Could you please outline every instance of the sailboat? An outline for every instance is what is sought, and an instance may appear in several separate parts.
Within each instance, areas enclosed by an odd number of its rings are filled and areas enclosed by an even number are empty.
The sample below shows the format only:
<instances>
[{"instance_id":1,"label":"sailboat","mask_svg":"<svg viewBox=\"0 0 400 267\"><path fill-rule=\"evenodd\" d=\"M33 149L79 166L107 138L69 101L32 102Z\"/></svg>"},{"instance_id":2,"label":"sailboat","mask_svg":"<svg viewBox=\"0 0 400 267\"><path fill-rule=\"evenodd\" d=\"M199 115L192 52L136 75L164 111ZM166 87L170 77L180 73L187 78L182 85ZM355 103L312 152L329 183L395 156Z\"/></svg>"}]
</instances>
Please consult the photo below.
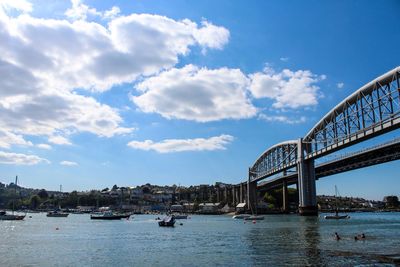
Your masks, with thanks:
<instances>
[{"instance_id":1,"label":"sailboat","mask_svg":"<svg viewBox=\"0 0 400 267\"><path fill-rule=\"evenodd\" d=\"M264 220L264 216L260 215L257 215L257 206L256 208L256 212L255 214L252 208L252 205L249 205L252 213L252 215L242 218L245 220L252 220L250 221L259 220Z\"/></svg>"},{"instance_id":2,"label":"sailboat","mask_svg":"<svg viewBox=\"0 0 400 267\"><path fill-rule=\"evenodd\" d=\"M25 215L20 215L14 214L15 206L15 202L16 192L17 188L18 176L16 176L15 185L15 189L13 198L12 209L12 214L9 214L5 211L0 211L0 220L23 220L25 217Z\"/></svg>"},{"instance_id":3,"label":"sailboat","mask_svg":"<svg viewBox=\"0 0 400 267\"><path fill-rule=\"evenodd\" d=\"M338 203L337 199L338 197L338 193L336 185L335 186L335 215L327 215L323 218L328 219L349 219L350 217L350 216L346 214L347 215L339 215L338 208Z\"/></svg>"}]
</instances>

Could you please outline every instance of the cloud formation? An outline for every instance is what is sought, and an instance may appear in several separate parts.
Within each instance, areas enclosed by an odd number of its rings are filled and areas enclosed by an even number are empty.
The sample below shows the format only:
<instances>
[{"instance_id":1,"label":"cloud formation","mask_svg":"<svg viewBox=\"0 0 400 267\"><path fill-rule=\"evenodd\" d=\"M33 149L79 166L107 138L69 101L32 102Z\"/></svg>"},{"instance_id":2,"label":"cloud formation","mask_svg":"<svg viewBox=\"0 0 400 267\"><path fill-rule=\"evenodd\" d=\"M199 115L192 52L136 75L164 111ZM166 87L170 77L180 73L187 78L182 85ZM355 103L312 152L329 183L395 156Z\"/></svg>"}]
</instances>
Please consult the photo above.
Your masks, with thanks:
<instances>
[{"instance_id":1,"label":"cloud formation","mask_svg":"<svg viewBox=\"0 0 400 267\"><path fill-rule=\"evenodd\" d=\"M102 92L122 83L131 83L140 76L152 75L174 66L178 61L178 57L188 54L192 46L198 46L204 49L220 49L229 41L229 31L204 20L200 25L187 19L181 20L174 20L164 16L145 14L133 14L122 16L117 6L103 12L90 7L77 0L72 0L72 7L66 11L66 16L72 20L38 18L31 16L32 6L27 0L2 1L0 5L0 72L2 76L0 80L0 128L5 134L0 139L0 147L7 148L14 144L23 144L26 135L47 137L49 142L56 144L71 144L68 137L73 133L88 132L105 138L132 132L135 128L125 126L118 110L100 102L88 94L84 95L77 93L76 89ZM106 26L88 19L95 16L110 19ZM21 14L11 16L10 9L20 10Z\"/></svg>"},{"instance_id":2,"label":"cloud formation","mask_svg":"<svg viewBox=\"0 0 400 267\"><path fill-rule=\"evenodd\" d=\"M344 83L342 82L338 83L337 84L337 88L342 89L344 87Z\"/></svg>"},{"instance_id":3,"label":"cloud formation","mask_svg":"<svg viewBox=\"0 0 400 267\"><path fill-rule=\"evenodd\" d=\"M35 155L29 155L18 153L11 153L0 151L0 164L24 165L35 165L43 162L44 163L50 163L47 159L41 158Z\"/></svg>"},{"instance_id":4,"label":"cloud formation","mask_svg":"<svg viewBox=\"0 0 400 267\"><path fill-rule=\"evenodd\" d=\"M240 70L224 68L217 69L199 68L192 65L188 65L180 69L173 68L158 75L147 79L137 85L136 89L142 93L141 95L132 97L132 101L144 112L149 113L153 112L159 114L168 119L177 119L192 120L200 122L204 122L215 121L223 119L239 119L252 117L256 114L257 110L251 103L246 90L248 82L247 78Z\"/></svg>"},{"instance_id":5,"label":"cloud formation","mask_svg":"<svg viewBox=\"0 0 400 267\"><path fill-rule=\"evenodd\" d=\"M310 106L315 106L318 102L318 98L321 96L319 92L319 87L314 84L325 79L325 75L318 76L307 70L292 71L288 69L285 69L280 72L277 72L271 68L268 67L262 72L255 73L249 76L251 80L250 91L255 98L268 98L274 100L273 107L281 109L286 108L291 108L293 109Z\"/></svg>"},{"instance_id":6,"label":"cloud formation","mask_svg":"<svg viewBox=\"0 0 400 267\"><path fill-rule=\"evenodd\" d=\"M259 119L269 122L276 122L288 124L298 124L306 122L307 118L303 116L296 118L294 118L282 115L274 115L260 114L259 117Z\"/></svg>"},{"instance_id":7,"label":"cloud formation","mask_svg":"<svg viewBox=\"0 0 400 267\"><path fill-rule=\"evenodd\" d=\"M138 141L132 141L128 143L128 146L135 149L145 150L146 151L153 150L159 153L170 153L174 152L195 151L204 151L225 150L227 145L233 141L234 137L230 135L221 135L205 139L206 138L186 139L167 139L160 142L153 142L152 140Z\"/></svg>"},{"instance_id":8,"label":"cloud formation","mask_svg":"<svg viewBox=\"0 0 400 267\"><path fill-rule=\"evenodd\" d=\"M78 166L78 163L70 161L62 161L61 160L60 165L62 165L70 167L74 166Z\"/></svg>"}]
</instances>

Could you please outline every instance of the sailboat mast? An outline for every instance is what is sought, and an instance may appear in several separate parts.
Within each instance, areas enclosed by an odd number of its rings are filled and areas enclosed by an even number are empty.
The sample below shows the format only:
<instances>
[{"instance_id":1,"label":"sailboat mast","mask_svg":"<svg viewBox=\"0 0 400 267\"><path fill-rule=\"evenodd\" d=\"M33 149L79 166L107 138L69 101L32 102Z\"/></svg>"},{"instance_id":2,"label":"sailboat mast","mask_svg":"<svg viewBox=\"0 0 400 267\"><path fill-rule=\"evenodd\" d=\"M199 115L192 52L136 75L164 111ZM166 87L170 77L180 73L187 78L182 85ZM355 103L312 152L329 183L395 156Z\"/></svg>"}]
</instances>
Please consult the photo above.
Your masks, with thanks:
<instances>
[{"instance_id":1,"label":"sailboat mast","mask_svg":"<svg viewBox=\"0 0 400 267\"><path fill-rule=\"evenodd\" d=\"M14 195L12 205L12 212L14 215L15 205L15 200L17 192L17 187L18 177L17 175L15 179L14 190Z\"/></svg>"}]
</instances>

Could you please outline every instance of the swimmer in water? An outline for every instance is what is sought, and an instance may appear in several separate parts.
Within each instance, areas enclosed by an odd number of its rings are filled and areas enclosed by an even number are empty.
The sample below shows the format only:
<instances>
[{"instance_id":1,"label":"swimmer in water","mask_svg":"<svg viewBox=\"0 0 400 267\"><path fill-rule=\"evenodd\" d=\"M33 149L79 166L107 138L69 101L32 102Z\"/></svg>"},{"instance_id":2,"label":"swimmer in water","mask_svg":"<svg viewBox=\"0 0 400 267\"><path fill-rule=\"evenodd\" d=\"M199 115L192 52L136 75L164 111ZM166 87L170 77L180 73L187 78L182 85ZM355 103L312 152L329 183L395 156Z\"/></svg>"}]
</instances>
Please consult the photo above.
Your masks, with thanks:
<instances>
[{"instance_id":1,"label":"swimmer in water","mask_svg":"<svg viewBox=\"0 0 400 267\"><path fill-rule=\"evenodd\" d=\"M341 239L337 232L335 232L335 240L340 240Z\"/></svg>"}]
</instances>

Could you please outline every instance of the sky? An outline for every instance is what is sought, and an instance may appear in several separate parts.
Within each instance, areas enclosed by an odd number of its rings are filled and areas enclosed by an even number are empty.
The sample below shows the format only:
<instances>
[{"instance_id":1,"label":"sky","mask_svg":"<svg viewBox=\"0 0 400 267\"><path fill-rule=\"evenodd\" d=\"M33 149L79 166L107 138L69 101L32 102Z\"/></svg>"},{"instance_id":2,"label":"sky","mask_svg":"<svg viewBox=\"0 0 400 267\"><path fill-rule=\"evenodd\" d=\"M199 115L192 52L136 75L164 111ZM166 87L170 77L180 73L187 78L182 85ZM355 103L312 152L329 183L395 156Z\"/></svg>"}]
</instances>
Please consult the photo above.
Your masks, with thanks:
<instances>
[{"instance_id":1,"label":"sky","mask_svg":"<svg viewBox=\"0 0 400 267\"><path fill-rule=\"evenodd\" d=\"M399 1L244 1L212 0L190 1L181 0L161 1L146 0L126 1L56 1L0 0L0 181L10 183L18 174L21 186L57 190L61 184L64 191L100 189L114 185L133 186L147 183L163 185L184 185L213 184L217 181L236 184L247 179L248 168L268 148L279 142L301 138L335 105L366 83L400 65L398 46L400 40ZM333 195L335 184L342 195L380 200L386 195L399 195L400 182L398 174L399 161L380 165L317 180L317 193ZM399 132L395 131L369 142L365 146L399 137Z\"/></svg>"}]
</instances>

